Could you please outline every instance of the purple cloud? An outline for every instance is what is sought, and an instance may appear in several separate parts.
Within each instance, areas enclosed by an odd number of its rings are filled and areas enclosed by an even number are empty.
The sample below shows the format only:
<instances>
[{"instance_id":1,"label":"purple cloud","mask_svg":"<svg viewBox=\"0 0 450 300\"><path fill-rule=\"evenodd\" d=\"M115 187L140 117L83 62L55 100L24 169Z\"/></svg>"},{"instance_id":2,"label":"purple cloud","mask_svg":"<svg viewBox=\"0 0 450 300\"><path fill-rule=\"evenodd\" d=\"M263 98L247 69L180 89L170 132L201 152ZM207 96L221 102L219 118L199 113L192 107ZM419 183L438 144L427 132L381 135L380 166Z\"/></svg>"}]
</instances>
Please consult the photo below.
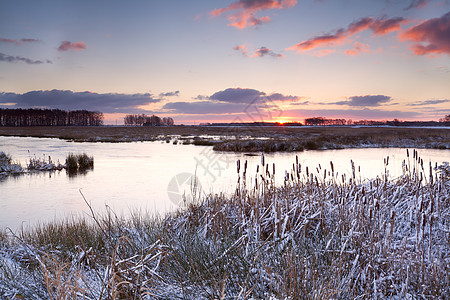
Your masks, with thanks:
<instances>
[{"instance_id":1,"label":"purple cloud","mask_svg":"<svg viewBox=\"0 0 450 300\"><path fill-rule=\"evenodd\" d=\"M29 64L43 64L45 63L50 64L53 62L49 60L34 60L27 58L19 56L15 56L9 55L2 53L0 53L0 63L1 61L6 62L12 62L10 63L23 62Z\"/></svg>"},{"instance_id":2,"label":"purple cloud","mask_svg":"<svg viewBox=\"0 0 450 300\"><path fill-rule=\"evenodd\" d=\"M331 103L327 103L329 104L333 104L342 105L366 107L368 106L371 107L375 106L379 106L388 102L392 100L392 98L388 96L382 95L365 95L363 96L353 96L348 98L351 99L346 101L342 101Z\"/></svg>"},{"instance_id":3,"label":"purple cloud","mask_svg":"<svg viewBox=\"0 0 450 300\"><path fill-rule=\"evenodd\" d=\"M11 93L0 93L0 103L15 103L15 107L37 107L56 108L70 110L84 109L101 111L107 113L120 113L143 112L139 107L140 106L161 101L157 98L154 98L152 94L147 93L143 94L130 94L108 93L102 94L88 91L82 92L75 92L67 90L56 90L44 91L40 90L38 91L31 91L23 94Z\"/></svg>"},{"instance_id":4,"label":"purple cloud","mask_svg":"<svg viewBox=\"0 0 450 300\"><path fill-rule=\"evenodd\" d=\"M0 42L6 43L10 43L18 45L21 45L22 43L26 43L41 42L41 40L29 38L23 38L19 40L4 38L0 38Z\"/></svg>"},{"instance_id":5,"label":"purple cloud","mask_svg":"<svg viewBox=\"0 0 450 300\"><path fill-rule=\"evenodd\" d=\"M448 99L443 99L441 100L429 100L421 101L410 104L408 105L411 106L422 106L435 105L443 103L447 103L450 102L450 100Z\"/></svg>"},{"instance_id":6,"label":"purple cloud","mask_svg":"<svg viewBox=\"0 0 450 300\"><path fill-rule=\"evenodd\" d=\"M249 103L253 101L259 97L266 94L257 90L245 88L228 88L228 89L221 91L215 93L209 97L210 100L214 100L223 102L236 103Z\"/></svg>"},{"instance_id":7,"label":"purple cloud","mask_svg":"<svg viewBox=\"0 0 450 300\"><path fill-rule=\"evenodd\" d=\"M179 96L180 92L179 90L172 92L161 93L160 92L159 97L168 97Z\"/></svg>"},{"instance_id":8,"label":"purple cloud","mask_svg":"<svg viewBox=\"0 0 450 300\"><path fill-rule=\"evenodd\" d=\"M426 7L431 0L411 0L411 2L409 6L404 9L407 10L418 8L422 8Z\"/></svg>"}]
</instances>

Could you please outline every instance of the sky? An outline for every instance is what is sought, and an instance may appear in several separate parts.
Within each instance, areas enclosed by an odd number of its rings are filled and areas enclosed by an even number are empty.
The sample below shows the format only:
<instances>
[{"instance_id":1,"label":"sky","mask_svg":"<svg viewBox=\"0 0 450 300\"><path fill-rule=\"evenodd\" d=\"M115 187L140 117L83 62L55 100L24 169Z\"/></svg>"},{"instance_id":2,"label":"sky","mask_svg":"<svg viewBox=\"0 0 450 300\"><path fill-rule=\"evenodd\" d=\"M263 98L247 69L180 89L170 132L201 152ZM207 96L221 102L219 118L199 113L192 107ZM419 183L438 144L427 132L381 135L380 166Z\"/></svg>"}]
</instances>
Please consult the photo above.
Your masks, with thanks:
<instances>
[{"instance_id":1,"label":"sky","mask_svg":"<svg viewBox=\"0 0 450 300\"><path fill-rule=\"evenodd\" d=\"M436 120L450 114L450 0L211 0L207 1L103 0L0 0L0 108L45 108L98 110L105 114L105 124L123 124L124 114L151 114L174 118L176 124L198 124L204 122L301 121L309 117L382 120Z\"/></svg>"}]
</instances>

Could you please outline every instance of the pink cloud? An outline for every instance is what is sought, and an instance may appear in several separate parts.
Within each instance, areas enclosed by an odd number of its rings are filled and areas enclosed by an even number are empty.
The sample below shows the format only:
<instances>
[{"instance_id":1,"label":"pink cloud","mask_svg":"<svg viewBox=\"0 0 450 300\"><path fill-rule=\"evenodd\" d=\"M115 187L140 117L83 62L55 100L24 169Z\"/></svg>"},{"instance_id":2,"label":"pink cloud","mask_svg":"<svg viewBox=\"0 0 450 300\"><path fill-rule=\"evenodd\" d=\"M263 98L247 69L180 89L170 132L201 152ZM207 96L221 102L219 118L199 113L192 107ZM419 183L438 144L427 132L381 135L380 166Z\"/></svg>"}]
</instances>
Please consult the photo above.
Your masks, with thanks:
<instances>
[{"instance_id":1,"label":"pink cloud","mask_svg":"<svg viewBox=\"0 0 450 300\"><path fill-rule=\"evenodd\" d=\"M369 17L362 18L350 24L347 29L341 28L335 31L334 33L317 36L299 43L286 49L287 50L295 51L298 53L314 49L319 47L345 43L348 38L364 30L371 30L374 35L385 35L391 32L400 30L400 25L407 22L404 18L380 19L376 19Z\"/></svg>"},{"instance_id":2,"label":"pink cloud","mask_svg":"<svg viewBox=\"0 0 450 300\"><path fill-rule=\"evenodd\" d=\"M65 51L72 50L77 51L86 49L87 47L85 43L80 41L81 42L75 42L73 43L69 41L63 41L59 47L58 50L61 51Z\"/></svg>"},{"instance_id":3,"label":"pink cloud","mask_svg":"<svg viewBox=\"0 0 450 300\"><path fill-rule=\"evenodd\" d=\"M417 43L412 45L411 49L416 55L437 54L450 54L450 12L448 12L441 17L430 19L412 27L407 30L400 35L400 39L412 41Z\"/></svg>"},{"instance_id":4,"label":"pink cloud","mask_svg":"<svg viewBox=\"0 0 450 300\"><path fill-rule=\"evenodd\" d=\"M297 4L297 0L239 0L224 8L215 9L209 13L211 16L216 17L224 14L228 14L227 17L230 23L229 25L240 29L256 26L265 23L270 22L270 17L266 16L260 17L256 16L259 11L274 9L284 9L292 7Z\"/></svg>"},{"instance_id":5,"label":"pink cloud","mask_svg":"<svg viewBox=\"0 0 450 300\"><path fill-rule=\"evenodd\" d=\"M351 56L355 56L361 53L370 53L371 51L370 46L367 44L356 42L355 41L353 49L350 49L346 50L346 54Z\"/></svg>"},{"instance_id":6,"label":"pink cloud","mask_svg":"<svg viewBox=\"0 0 450 300\"><path fill-rule=\"evenodd\" d=\"M385 35L391 32L400 30L400 26L408 21L403 18L397 17L398 18L384 19L379 19L375 20L370 24L370 28L376 36L377 35Z\"/></svg>"},{"instance_id":7,"label":"pink cloud","mask_svg":"<svg viewBox=\"0 0 450 300\"><path fill-rule=\"evenodd\" d=\"M238 46L233 47L233 50L239 51L245 56L247 56L248 51L246 47L247 46L242 45L238 45Z\"/></svg>"}]
</instances>

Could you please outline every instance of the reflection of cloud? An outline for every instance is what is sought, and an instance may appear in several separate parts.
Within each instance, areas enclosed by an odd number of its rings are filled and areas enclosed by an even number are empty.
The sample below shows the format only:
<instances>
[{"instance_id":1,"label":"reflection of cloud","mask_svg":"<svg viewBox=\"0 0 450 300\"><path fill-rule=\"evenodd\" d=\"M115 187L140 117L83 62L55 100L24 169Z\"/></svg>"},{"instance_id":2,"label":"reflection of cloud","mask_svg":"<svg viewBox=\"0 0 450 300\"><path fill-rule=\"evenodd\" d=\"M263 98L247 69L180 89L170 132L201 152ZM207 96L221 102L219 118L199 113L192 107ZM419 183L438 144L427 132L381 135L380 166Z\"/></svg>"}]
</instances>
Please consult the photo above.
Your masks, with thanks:
<instances>
[{"instance_id":1,"label":"reflection of cloud","mask_svg":"<svg viewBox=\"0 0 450 300\"><path fill-rule=\"evenodd\" d=\"M253 53L252 54L248 54L248 49L243 45L240 45L233 47L233 49L234 50L241 52L244 56L249 57L259 57L270 56L276 58L284 58L285 56L281 54L276 53L270 49L266 47L262 47L258 49Z\"/></svg>"},{"instance_id":2,"label":"reflection of cloud","mask_svg":"<svg viewBox=\"0 0 450 300\"><path fill-rule=\"evenodd\" d=\"M58 48L59 51L64 51L73 50L77 51L86 49L87 47L85 43L80 41L81 42L75 42L73 43L69 41L63 41L59 47Z\"/></svg>"},{"instance_id":3,"label":"reflection of cloud","mask_svg":"<svg viewBox=\"0 0 450 300\"><path fill-rule=\"evenodd\" d=\"M392 100L391 97L383 95L367 95L363 96L353 96L348 98L351 99L346 101L342 101L331 103L327 103L330 104L342 105L355 106L368 106L372 107L375 106L379 106Z\"/></svg>"},{"instance_id":4,"label":"reflection of cloud","mask_svg":"<svg viewBox=\"0 0 450 300\"><path fill-rule=\"evenodd\" d=\"M227 14L227 17L230 22L230 26L242 29L249 27L260 25L270 21L270 17L266 16L260 17L256 16L259 11L274 9L283 9L292 7L296 5L297 0L239 0L235 2L224 8L216 9L210 12L210 15L215 16L219 16L223 14Z\"/></svg>"},{"instance_id":5,"label":"reflection of cloud","mask_svg":"<svg viewBox=\"0 0 450 300\"><path fill-rule=\"evenodd\" d=\"M401 34L401 39L416 42L411 49L416 55L437 54L445 53L450 55L450 12L447 12L446 14L440 17L427 20L417 25L410 28L405 32Z\"/></svg>"},{"instance_id":6,"label":"reflection of cloud","mask_svg":"<svg viewBox=\"0 0 450 300\"><path fill-rule=\"evenodd\" d=\"M24 62L28 64L42 64L46 63L50 64L53 62L49 60L34 60L27 58L19 56L13 56L2 53L0 53L0 61L7 62L15 63L16 62Z\"/></svg>"},{"instance_id":7,"label":"reflection of cloud","mask_svg":"<svg viewBox=\"0 0 450 300\"><path fill-rule=\"evenodd\" d=\"M159 96L162 97L168 97L179 96L180 92L179 90L172 92L160 93Z\"/></svg>"},{"instance_id":8,"label":"reflection of cloud","mask_svg":"<svg viewBox=\"0 0 450 300\"><path fill-rule=\"evenodd\" d=\"M75 92L67 90L52 90L48 91L31 91L23 94L11 93L0 93L0 103L16 103L15 107L37 107L56 108L70 110L84 109L89 110L96 110L108 113L130 113L130 111L141 111L136 107L152 103L159 102L161 99L156 99L150 94L128 94L108 93L102 94L91 92Z\"/></svg>"},{"instance_id":9,"label":"reflection of cloud","mask_svg":"<svg viewBox=\"0 0 450 300\"><path fill-rule=\"evenodd\" d=\"M402 18L380 19L376 19L369 17L362 18L350 24L347 29L341 28L337 30L333 33L317 36L299 43L286 49L298 52L298 53L310 50L327 45L344 43L347 38L357 33L368 29L372 31L374 35L385 35L389 33L400 29L400 25L406 22L406 20Z\"/></svg>"},{"instance_id":10,"label":"reflection of cloud","mask_svg":"<svg viewBox=\"0 0 450 300\"><path fill-rule=\"evenodd\" d=\"M408 105L411 106L420 106L435 105L443 103L446 103L450 102L450 100L448 99L444 99L440 100L431 100L419 101Z\"/></svg>"}]
</instances>

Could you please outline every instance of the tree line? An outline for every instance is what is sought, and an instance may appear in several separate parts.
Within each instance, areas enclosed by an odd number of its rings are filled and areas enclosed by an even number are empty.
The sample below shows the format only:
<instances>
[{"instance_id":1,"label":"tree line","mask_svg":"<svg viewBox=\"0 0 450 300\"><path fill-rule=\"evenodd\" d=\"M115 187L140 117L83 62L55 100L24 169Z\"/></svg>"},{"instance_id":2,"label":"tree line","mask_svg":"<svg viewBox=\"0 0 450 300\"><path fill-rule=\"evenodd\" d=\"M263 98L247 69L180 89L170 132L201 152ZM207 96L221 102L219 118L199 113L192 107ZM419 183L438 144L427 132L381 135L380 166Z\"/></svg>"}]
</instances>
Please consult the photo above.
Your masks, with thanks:
<instances>
[{"instance_id":1,"label":"tree line","mask_svg":"<svg viewBox=\"0 0 450 300\"><path fill-rule=\"evenodd\" d=\"M403 121L398 119L388 120L365 120L353 121L350 119L329 119L322 117L318 117L306 118L304 121L304 125L315 126L324 126L335 125L339 126L346 125L379 126L383 125L392 126L450 126L450 115L447 115L443 118L439 119L439 121Z\"/></svg>"},{"instance_id":2,"label":"tree line","mask_svg":"<svg viewBox=\"0 0 450 300\"><path fill-rule=\"evenodd\" d=\"M0 126L9 126L13 127L26 126L98 126L103 125L103 120L104 118L103 113L96 111L78 110L72 111L68 111L57 109L0 109Z\"/></svg>"},{"instance_id":3,"label":"tree line","mask_svg":"<svg viewBox=\"0 0 450 300\"><path fill-rule=\"evenodd\" d=\"M313 126L316 125L320 126L331 125L344 125L349 124L347 120L345 119L329 119L322 117L311 117L313 118L308 118L304 120L304 124L307 125ZM351 120L349 120L350 122L351 125Z\"/></svg>"},{"instance_id":4,"label":"tree line","mask_svg":"<svg viewBox=\"0 0 450 300\"><path fill-rule=\"evenodd\" d=\"M127 125L149 126L170 126L174 125L174 120L170 117L165 117L161 118L155 115L149 116L148 116L144 114L137 115L139 114L129 114L124 117L124 124Z\"/></svg>"}]
</instances>

